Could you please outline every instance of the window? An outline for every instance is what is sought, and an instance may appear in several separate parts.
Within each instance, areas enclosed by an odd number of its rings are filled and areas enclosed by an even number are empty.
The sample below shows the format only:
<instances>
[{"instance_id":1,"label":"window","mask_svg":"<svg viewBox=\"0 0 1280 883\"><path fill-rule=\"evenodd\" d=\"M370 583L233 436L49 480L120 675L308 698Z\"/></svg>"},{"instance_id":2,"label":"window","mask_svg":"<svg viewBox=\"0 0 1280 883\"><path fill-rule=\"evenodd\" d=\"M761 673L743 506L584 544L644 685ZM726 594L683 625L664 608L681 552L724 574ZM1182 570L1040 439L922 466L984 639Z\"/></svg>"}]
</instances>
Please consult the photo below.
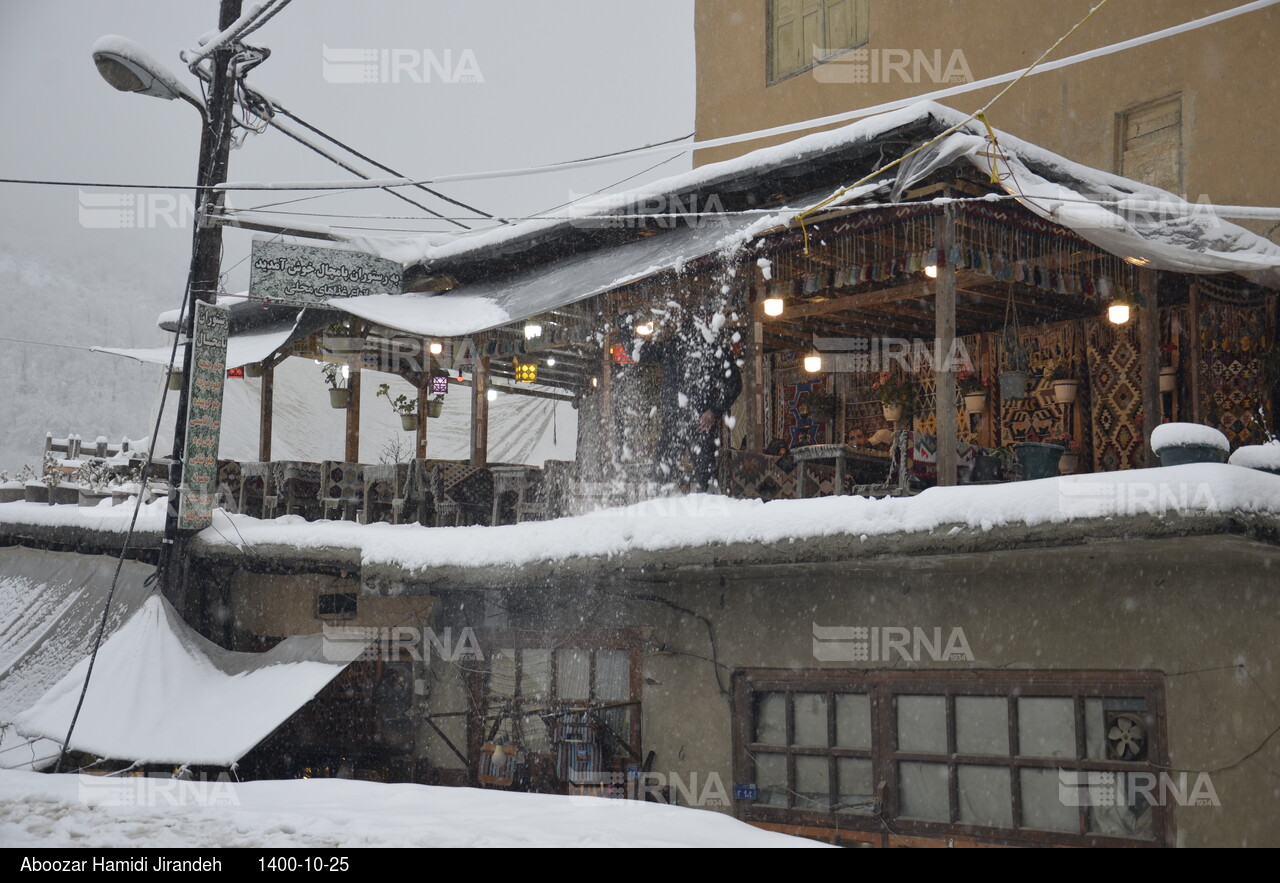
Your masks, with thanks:
<instances>
[{"instance_id":1,"label":"window","mask_svg":"<svg viewBox=\"0 0 1280 883\"><path fill-rule=\"evenodd\" d=\"M869 0L768 0L767 33L767 76L770 84L819 64L842 52L868 42Z\"/></svg>"},{"instance_id":2,"label":"window","mask_svg":"<svg viewBox=\"0 0 1280 883\"><path fill-rule=\"evenodd\" d=\"M1163 703L1159 675L1092 672L752 672L737 676L737 782L754 784L757 796L741 812L746 820L794 830L837 829L842 839L905 845L904 837L998 843L1163 843L1168 826L1166 809L1148 796L1163 756Z\"/></svg>"},{"instance_id":3,"label":"window","mask_svg":"<svg viewBox=\"0 0 1280 883\"><path fill-rule=\"evenodd\" d=\"M1118 163L1119 171L1122 176L1176 193L1182 193L1182 105L1180 93L1140 106L1119 114L1117 119Z\"/></svg>"},{"instance_id":4,"label":"window","mask_svg":"<svg viewBox=\"0 0 1280 883\"><path fill-rule=\"evenodd\" d=\"M325 593L316 595L316 618L326 620L347 620L356 618L358 610L358 599L356 593Z\"/></svg>"}]
</instances>

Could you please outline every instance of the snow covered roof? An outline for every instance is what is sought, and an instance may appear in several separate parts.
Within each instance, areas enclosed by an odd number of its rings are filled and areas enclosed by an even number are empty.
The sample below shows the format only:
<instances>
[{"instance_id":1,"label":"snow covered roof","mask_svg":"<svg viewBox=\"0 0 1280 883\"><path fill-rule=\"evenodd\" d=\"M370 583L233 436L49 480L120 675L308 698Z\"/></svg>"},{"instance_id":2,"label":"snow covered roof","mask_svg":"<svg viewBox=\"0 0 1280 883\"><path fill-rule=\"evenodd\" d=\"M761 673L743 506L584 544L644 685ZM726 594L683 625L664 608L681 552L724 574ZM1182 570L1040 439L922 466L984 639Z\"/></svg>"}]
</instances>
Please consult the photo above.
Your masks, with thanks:
<instances>
[{"instance_id":1,"label":"snow covered roof","mask_svg":"<svg viewBox=\"0 0 1280 883\"><path fill-rule=\"evenodd\" d=\"M365 649L359 642L326 641L319 635L290 637L263 654L226 651L192 630L160 595L151 595L139 610L101 646L85 700L71 741L71 748L105 757L143 762L230 766L312 698ZM76 706L89 662L87 656L15 721L19 733L56 739L64 738Z\"/></svg>"},{"instance_id":2,"label":"snow covered roof","mask_svg":"<svg viewBox=\"0 0 1280 883\"><path fill-rule=\"evenodd\" d=\"M289 343L293 336L294 326L259 328L240 334L232 334L228 339L226 368L230 369L262 361ZM92 351L130 358L140 362L169 366L173 349L169 346L155 348L133 349L105 347L91 347ZM181 368L182 352L179 348L176 357Z\"/></svg>"}]
</instances>

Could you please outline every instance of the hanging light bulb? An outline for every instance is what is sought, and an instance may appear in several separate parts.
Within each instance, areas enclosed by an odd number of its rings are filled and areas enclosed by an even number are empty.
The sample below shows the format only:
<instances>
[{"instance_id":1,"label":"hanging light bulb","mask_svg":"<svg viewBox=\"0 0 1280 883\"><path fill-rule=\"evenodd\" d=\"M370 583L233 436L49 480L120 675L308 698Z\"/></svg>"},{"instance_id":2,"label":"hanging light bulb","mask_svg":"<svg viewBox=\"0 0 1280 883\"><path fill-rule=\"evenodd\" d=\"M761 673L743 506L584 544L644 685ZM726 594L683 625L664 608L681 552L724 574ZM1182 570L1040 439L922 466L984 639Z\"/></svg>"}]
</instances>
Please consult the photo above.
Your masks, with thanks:
<instances>
[{"instance_id":1,"label":"hanging light bulb","mask_svg":"<svg viewBox=\"0 0 1280 883\"><path fill-rule=\"evenodd\" d=\"M495 401L497 397L497 390L492 388L486 391L486 397L489 402Z\"/></svg>"},{"instance_id":2,"label":"hanging light bulb","mask_svg":"<svg viewBox=\"0 0 1280 883\"><path fill-rule=\"evenodd\" d=\"M531 340L539 337L542 335L543 329L542 324L530 322L524 326L524 335L527 340Z\"/></svg>"},{"instance_id":3,"label":"hanging light bulb","mask_svg":"<svg viewBox=\"0 0 1280 883\"><path fill-rule=\"evenodd\" d=\"M591 387L598 387L599 383L598 377L591 377Z\"/></svg>"},{"instance_id":4,"label":"hanging light bulb","mask_svg":"<svg viewBox=\"0 0 1280 883\"><path fill-rule=\"evenodd\" d=\"M803 367L807 372L814 373L821 371L822 367L822 360L820 356L816 354L812 354L805 357L803 363Z\"/></svg>"},{"instance_id":5,"label":"hanging light bulb","mask_svg":"<svg viewBox=\"0 0 1280 883\"><path fill-rule=\"evenodd\" d=\"M1108 320L1114 324L1124 324L1128 322L1130 318L1130 304L1123 302L1114 302L1108 308Z\"/></svg>"},{"instance_id":6,"label":"hanging light bulb","mask_svg":"<svg viewBox=\"0 0 1280 883\"><path fill-rule=\"evenodd\" d=\"M766 315L773 317L782 315L784 308L784 299L776 297L770 297L763 300L763 310Z\"/></svg>"},{"instance_id":7,"label":"hanging light bulb","mask_svg":"<svg viewBox=\"0 0 1280 883\"><path fill-rule=\"evenodd\" d=\"M635 326L635 332L642 336L649 336L654 333L655 327L653 322L649 321Z\"/></svg>"},{"instance_id":8,"label":"hanging light bulb","mask_svg":"<svg viewBox=\"0 0 1280 883\"><path fill-rule=\"evenodd\" d=\"M344 364L341 371L343 379L345 380L349 379L350 375L350 364Z\"/></svg>"},{"instance_id":9,"label":"hanging light bulb","mask_svg":"<svg viewBox=\"0 0 1280 883\"><path fill-rule=\"evenodd\" d=\"M549 357L545 360L545 364L549 367L554 367L556 363L556 359L553 357Z\"/></svg>"},{"instance_id":10,"label":"hanging light bulb","mask_svg":"<svg viewBox=\"0 0 1280 883\"><path fill-rule=\"evenodd\" d=\"M924 268L925 275L929 278L937 278L938 272L938 267L935 265L929 265Z\"/></svg>"},{"instance_id":11,"label":"hanging light bulb","mask_svg":"<svg viewBox=\"0 0 1280 883\"><path fill-rule=\"evenodd\" d=\"M443 351L443 344L439 341L432 341L429 345L429 353L432 355L440 355Z\"/></svg>"}]
</instances>

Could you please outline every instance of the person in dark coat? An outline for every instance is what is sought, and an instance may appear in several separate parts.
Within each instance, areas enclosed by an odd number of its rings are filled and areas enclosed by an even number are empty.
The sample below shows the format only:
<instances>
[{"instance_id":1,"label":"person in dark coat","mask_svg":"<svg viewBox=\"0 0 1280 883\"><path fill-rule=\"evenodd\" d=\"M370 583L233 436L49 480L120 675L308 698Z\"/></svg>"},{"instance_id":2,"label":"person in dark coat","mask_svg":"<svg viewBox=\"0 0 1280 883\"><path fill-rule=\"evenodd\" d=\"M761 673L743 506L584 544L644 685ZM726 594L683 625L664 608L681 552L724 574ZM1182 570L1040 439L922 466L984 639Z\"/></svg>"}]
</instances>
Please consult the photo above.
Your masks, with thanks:
<instances>
[{"instance_id":1,"label":"person in dark coat","mask_svg":"<svg viewBox=\"0 0 1280 883\"><path fill-rule=\"evenodd\" d=\"M663 376L659 404L659 431L657 444L655 478L661 484L688 482L691 490L704 491L714 480L720 439L719 428L725 415L741 393L742 378L730 346L711 319L702 320L676 302L669 302L667 322L656 339L634 336L634 317L620 317L618 325L622 343L638 363L660 366ZM684 462L686 454L692 466L686 469Z\"/></svg>"}]
</instances>

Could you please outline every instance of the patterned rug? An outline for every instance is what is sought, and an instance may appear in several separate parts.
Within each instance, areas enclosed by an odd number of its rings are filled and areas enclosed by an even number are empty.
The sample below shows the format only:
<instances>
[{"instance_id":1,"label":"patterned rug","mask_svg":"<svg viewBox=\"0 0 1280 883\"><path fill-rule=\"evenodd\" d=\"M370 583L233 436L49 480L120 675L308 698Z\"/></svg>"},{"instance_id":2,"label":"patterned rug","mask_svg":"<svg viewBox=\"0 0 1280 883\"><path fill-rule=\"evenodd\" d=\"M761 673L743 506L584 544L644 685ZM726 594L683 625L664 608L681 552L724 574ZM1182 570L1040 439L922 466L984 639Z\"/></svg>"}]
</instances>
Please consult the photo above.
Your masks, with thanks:
<instances>
[{"instance_id":1,"label":"patterned rug","mask_svg":"<svg viewBox=\"0 0 1280 883\"><path fill-rule=\"evenodd\" d=\"M1198 317L1200 349L1199 384L1203 423L1216 427L1226 434L1233 449L1242 445L1260 444L1267 440L1266 429L1274 421L1267 389L1266 364L1273 347L1274 335L1262 291L1254 288L1231 289L1208 280L1199 280L1201 303Z\"/></svg>"},{"instance_id":2,"label":"patterned rug","mask_svg":"<svg viewBox=\"0 0 1280 883\"><path fill-rule=\"evenodd\" d=\"M1087 460L1089 451L1097 449L1097 444L1090 432L1091 399L1088 381L1078 385L1076 402L1069 404L1060 404L1053 393L1051 375L1058 364L1074 365L1077 378L1084 381L1086 374L1094 383L1092 361L1087 371L1080 370L1084 360L1084 341L1080 322L1070 321L1022 330L1018 338L1028 354L1030 381L1028 394L1023 398L1008 398L1001 401L1001 445L1032 441L1046 442L1051 438L1069 437L1080 443L1081 452ZM1002 352L1000 371L1007 370L1006 354Z\"/></svg>"},{"instance_id":3,"label":"patterned rug","mask_svg":"<svg viewBox=\"0 0 1280 883\"><path fill-rule=\"evenodd\" d=\"M1091 434L1093 471L1111 471L1143 467L1143 442L1137 322L1115 325L1100 317L1085 324L1088 361L1088 373L1093 400Z\"/></svg>"}]
</instances>

